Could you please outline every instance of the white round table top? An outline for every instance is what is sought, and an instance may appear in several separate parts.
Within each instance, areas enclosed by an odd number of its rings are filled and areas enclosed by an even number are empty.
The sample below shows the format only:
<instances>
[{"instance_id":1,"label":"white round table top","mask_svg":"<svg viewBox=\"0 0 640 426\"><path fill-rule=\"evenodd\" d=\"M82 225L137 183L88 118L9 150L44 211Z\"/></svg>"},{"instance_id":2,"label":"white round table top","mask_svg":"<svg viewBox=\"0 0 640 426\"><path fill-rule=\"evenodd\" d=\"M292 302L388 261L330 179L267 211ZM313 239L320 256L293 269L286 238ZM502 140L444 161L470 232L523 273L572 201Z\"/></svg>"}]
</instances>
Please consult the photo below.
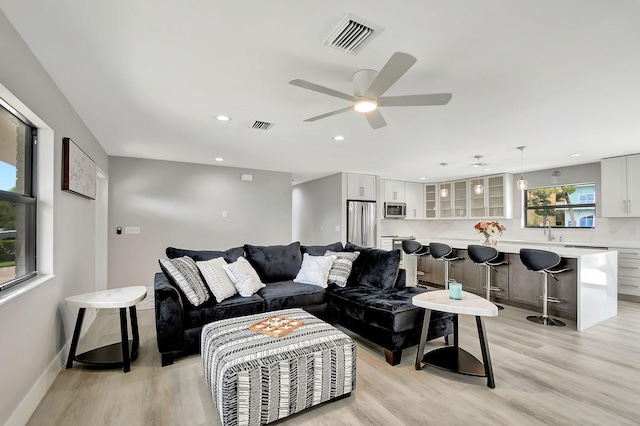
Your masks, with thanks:
<instances>
[{"instance_id":1,"label":"white round table top","mask_svg":"<svg viewBox=\"0 0 640 426\"><path fill-rule=\"evenodd\" d=\"M417 306L428 309L458 314L478 316L498 316L498 309L496 305L484 298L462 290L462 300L449 299L449 290L437 290L435 291L429 291L412 297L412 303Z\"/></svg>"},{"instance_id":2,"label":"white round table top","mask_svg":"<svg viewBox=\"0 0 640 426\"><path fill-rule=\"evenodd\" d=\"M147 288L143 286L132 286L120 288L87 293L79 295L67 297L65 300L68 306L74 306L82 308L95 308L99 309L106 308L124 308L133 306L143 300L147 294Z\"/></svg>"}]
</instances>

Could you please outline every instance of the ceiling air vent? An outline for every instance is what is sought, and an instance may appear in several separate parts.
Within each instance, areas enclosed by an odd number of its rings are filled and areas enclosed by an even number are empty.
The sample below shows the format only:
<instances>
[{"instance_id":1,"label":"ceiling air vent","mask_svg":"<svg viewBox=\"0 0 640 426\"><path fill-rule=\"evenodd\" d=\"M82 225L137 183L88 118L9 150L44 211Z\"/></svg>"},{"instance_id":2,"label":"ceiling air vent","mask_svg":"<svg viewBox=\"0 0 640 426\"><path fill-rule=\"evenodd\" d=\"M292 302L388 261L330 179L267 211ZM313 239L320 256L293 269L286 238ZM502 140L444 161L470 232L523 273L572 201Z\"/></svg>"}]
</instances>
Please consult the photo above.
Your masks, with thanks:
<instances>
[{"instance_id":1,"label":"ceiling air vent","mask_svg":"<svg viewBox=\"0 0 640 426\"><path fill-rule=\"evenodd\" d=\"M249 126L251 129L260 130L266 131L272 128L275 124L276 123L272 123L261 121L256 120Z\"/></svg>"},{"instance_id":2,"label":"ceiling air vent","mask_svg":"<svg viewBox=\"0 0 640 426\"><path fill-rule=\"evenodd\" d=\"M340 50L353 55L357 54L361 49L384 29L363 19L347 13L338 25L325 40L323 44L330 47Z\"/></svg>"}]
</instances>

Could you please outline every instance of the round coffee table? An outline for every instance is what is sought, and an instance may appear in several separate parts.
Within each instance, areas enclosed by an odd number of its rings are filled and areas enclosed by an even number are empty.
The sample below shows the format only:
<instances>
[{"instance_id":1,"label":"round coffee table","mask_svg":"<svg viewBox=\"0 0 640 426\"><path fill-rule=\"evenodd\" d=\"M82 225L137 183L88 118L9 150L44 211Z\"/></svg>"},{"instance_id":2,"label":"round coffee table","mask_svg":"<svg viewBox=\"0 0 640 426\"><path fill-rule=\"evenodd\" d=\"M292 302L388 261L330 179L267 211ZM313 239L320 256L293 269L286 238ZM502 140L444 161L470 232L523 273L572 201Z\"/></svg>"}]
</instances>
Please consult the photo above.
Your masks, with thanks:
<instances>
[{"instance_id":1,"label":"round coffee table","mask_svg":"<svg viewBox=\"0 0 640 426\"><path fill-rule=\"evenodd\" d=\"M471 293L463 291L461 300L450 299L448 290L426 292L415 296L411 299L413 304L426 309L424 319L421 338L414 367L418 370L422 368L421 363L430 365L457 373L475 376L487 377L487 386L495 389L495 384L486 333L483 320L483 316L498 316L498 307L486 299ZM454 340L453 345L436 349L424 354L425 345L432 310L453 313L454 333ZM475 315L483 360L483 363L466 351L458 347L458 314L469 315Z\"/></svg>"},{"instance_id":2,"label":"round coffee table","mask_svg":"<svg viewBox=\"0 0 640 426\"><path fill-rule=\"evenodd\" d=\"M143 286L134 286L87 293L66 298L66 305L79 307L79 310L66 366L67 370L72 367L74 361L101 367L122 366L125 373L130 371L130 362L137 358L139 347L139 336L136 309L135 305L146 297L147 289ZM76 356L77 348L86 308L102 309L107 308L118 308L120 313L121 335L121 342L94 349ZM126 308L129 307L133 340L129 341L128 337Z\"/></svg>"}]
</instances>

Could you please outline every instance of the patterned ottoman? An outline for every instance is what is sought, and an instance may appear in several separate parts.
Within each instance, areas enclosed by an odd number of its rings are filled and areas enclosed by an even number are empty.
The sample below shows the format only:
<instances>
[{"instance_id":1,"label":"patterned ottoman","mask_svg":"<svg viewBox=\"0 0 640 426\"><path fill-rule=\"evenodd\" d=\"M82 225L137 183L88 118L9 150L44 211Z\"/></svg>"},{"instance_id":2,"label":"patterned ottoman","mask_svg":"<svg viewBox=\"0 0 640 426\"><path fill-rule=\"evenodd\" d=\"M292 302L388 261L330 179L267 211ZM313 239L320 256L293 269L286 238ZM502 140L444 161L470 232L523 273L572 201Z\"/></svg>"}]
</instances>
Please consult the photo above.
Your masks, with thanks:
<instances>
[{"instance_id":1,"label":"patterned ottoman","mask_svg":"<svg viewBox=\"0 0 640 426\"><path fill-rule=\"evenodd\" d=\"M201 341L202 365L206 382L216 403L223 425L251 425L266 424L327 401L348 396L355 389L356 375L356 346L352 339L337 329L301 309L288 309L216 321L203 327ZM304 324L278 338L249 329L250 326L273 316L281 316Z\"/></svg>"}]
</instances>

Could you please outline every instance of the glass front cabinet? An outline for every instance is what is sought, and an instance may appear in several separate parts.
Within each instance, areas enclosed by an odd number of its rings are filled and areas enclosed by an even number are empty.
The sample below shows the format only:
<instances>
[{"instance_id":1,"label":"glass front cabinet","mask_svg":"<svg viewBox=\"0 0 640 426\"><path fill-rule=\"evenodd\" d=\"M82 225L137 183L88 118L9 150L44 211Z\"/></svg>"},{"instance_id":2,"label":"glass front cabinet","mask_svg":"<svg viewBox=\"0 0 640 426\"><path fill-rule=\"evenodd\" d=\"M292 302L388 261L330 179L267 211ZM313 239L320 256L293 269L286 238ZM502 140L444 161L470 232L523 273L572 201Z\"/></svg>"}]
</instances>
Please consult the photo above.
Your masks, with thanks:
<instances>
[{"instance_id":1,"label":"glass front cabinet","mask_svg":"<svg viewBox=\"0 0 640 426\"><path fill-rule=\"evenodd\" d=\"M489 176L471 179L469 181L471 190L469 200L470 205L469 214L469 218L502 218L511 219L513 216L513 176L510 174L500 174L502 175ZM477 194L472 190L477 183L483 184L484 189L482 194Z\"/></svg>"},{"instance_id":2,"label":"glass front cabinet","mask_svg":"<svg viewBox=\"0 0 640 426\"><path fill-rule=\"evenodd\" d=\"M438 185L439 217L440 219L457 218L464 218L468 217L467 210L467 187L468 181L464 179L463 181L449 182L442 183ZM442 189L446 189L446 195L443 197Z\"/></svg>"}]
</instances>

